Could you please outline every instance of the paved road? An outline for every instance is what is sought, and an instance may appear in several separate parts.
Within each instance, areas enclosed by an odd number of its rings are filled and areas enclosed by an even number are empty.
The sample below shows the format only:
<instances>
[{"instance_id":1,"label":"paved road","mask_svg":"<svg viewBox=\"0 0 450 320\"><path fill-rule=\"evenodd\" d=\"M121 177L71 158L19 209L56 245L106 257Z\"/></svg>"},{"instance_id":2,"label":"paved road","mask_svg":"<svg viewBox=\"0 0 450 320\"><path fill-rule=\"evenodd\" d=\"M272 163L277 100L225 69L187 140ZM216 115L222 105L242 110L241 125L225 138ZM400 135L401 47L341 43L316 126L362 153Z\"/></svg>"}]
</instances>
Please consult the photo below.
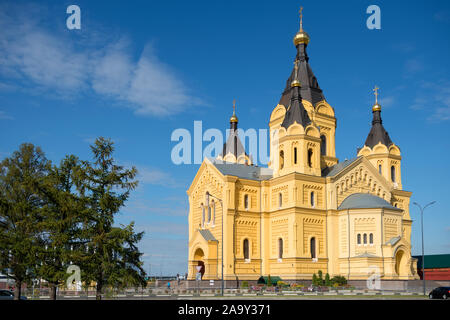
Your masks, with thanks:
<instances>
[{"instance_id":1,"label":"paved road","mask_svg":"<svg viewBox=\"0 0 450 320\"><path fill-rule=\"evenodd\" d=\"M223 297L215 296L191 296L187 295L183 296L174 296L160 295L149 297L151 296L135 296L132 295L128 296L123 296L112 298L104 298L104 300L256 300L330 300L406 300L428 300L428 297L413 295L328 295L318 296L316 295L300 296L289 295L279 296L260 295L256 296L227 296ZM95 300L95 297L90 297L86 299L85 297L79 297L59 296L57 300ZM45 297L35 300L49 300L49 298ZM29 296L30 301L34 299Z\"/></svg>"}]
</instances>

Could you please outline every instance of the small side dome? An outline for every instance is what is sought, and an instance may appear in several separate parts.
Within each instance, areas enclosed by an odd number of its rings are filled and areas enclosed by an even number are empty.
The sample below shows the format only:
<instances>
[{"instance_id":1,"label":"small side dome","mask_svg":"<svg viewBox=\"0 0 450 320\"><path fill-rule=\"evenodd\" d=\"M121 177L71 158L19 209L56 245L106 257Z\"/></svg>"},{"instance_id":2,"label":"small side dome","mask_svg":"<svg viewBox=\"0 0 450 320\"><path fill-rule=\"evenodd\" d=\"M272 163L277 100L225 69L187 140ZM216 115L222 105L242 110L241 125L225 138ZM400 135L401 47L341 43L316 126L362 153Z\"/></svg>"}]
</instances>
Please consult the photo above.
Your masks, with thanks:
<instances>
[{"instance_id":1,"label":"small side dome","mask_svg":"<svg viewBox=\"0 0 450 320\"><path fill-rule=\"evenodd\" d=\"M231 118L230 116L230 122L234 122L232 123L236 122L237 124L238 120L238 119L236 115L234 113Z\"/></svg>"},{"instance_id":2,"label":"small side dome","mask_svg":"<svg viewBox=\"0 0 450 320\"><path fill-rule=\"evenodd\" d=\"M385 200L379 197L366 193L356 193L351 195L344 199L344 200L338 208L338 210L351 209L355 209L378 208L384 208L394 210L402 211L401 209L394 207L389 203Z\"/></svg>"}]
</instances>

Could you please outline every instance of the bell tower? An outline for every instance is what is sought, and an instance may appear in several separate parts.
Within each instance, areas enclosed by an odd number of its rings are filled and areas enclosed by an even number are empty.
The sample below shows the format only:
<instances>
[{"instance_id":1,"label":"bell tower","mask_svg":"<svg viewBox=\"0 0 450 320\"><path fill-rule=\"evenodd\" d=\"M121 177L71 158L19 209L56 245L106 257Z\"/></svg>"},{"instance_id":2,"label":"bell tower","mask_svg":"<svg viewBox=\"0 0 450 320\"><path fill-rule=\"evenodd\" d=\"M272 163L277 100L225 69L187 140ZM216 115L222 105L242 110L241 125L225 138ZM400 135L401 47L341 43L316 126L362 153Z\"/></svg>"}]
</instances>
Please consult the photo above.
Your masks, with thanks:
<instances>
[{"instance_id":1,"label":"bell tower","mask_svg":"<svg viewBox=\"0 0 450 320\"><path fill-rule=\"evenodd\" d=\"M280 100L278 104L272 112L269 124L270 132L271 161L268 166L273 169L275 174L283 175L293 171L320 176L322 168L332 166L338 162L335 151L335 142L336 120L334 110L327 102L315 76L309 64L309 59L306 49L310 41L308 33L303 30L302 16L302 7L300 13L300 27L293 39L297 52L293 69L288 79Z\"/></svg>"},{"instance_id":2,"label":"bell tower","mask_svg":"<svg viewBox=\"0 0 450 320\"><path fill-rule=\"evenodd\" d=\"M364 145L363 148L358 149L357 155L360 156L362 155L366 157L384 178L391 183L394 189L402 190L401 173L401 157L400 148L393 143L388 133L382 124L381 111L381 106L378 102L379 89L376 85L373 91L374 91L375 99L375 103L372 108L373 117L372 122L372 126Z\"/></svg>"}]
</instances>

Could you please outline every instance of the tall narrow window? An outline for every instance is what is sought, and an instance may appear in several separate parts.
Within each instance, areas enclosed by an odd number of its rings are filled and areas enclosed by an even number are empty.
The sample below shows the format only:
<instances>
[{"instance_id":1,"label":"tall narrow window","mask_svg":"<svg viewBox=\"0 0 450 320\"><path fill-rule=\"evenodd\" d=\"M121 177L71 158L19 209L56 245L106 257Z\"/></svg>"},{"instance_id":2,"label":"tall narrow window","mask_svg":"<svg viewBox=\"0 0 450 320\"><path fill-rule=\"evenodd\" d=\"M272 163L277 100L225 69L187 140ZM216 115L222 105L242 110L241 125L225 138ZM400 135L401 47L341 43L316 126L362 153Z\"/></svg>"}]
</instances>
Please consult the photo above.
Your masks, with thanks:
<instances>
[{"instance_id":1,"label":"tall narrow window","mask_svg":"<svg viewBox=\"0 0 450 320\"><path fill-rule=\"evenodd\" d=\"M372 244L373 244L373 233L370 233L369 238L369 243Z\"/></svg>"},{"instance_id":2,"label":"tall narrow window","mask_svg":"<svg viewBox=\"0 0 450 320\"><path fill-rule=\"evenodd\" d=\"M361 243L361 234L357 234L357 244L360 245Z\"/></svg>"},{"instance_id":3,"label":"tall narrow window","mask_svg":"<svg viewBox=\"0 0 450 320\"><path fill-rule=\"evenodd\" d=\"M312 237L310 241L310 248L311 258L316 258L316 241L315 237Z\"/></svg>"},{"instance_id":4,"label":"tall narrow window","mask_svg":"<svg viewBox=\"0 0 450 320\"><path fill-rule=\"evenodd\" d=\"M396 182L395 172L396 170L395 171L395 166L391 166L391 178L392 182Z\"/></svg>"},{"instance_id":5,"label":"tall narrow window","mask_svg":"<svg viewBox=\"0 0 450 320\"><path fill-rule=\"evenodd\" d=\"M249 201L247 193L244 197L244 206L246 210L249 208Z\"/></svg>"},{"instance_id":6,"label":"tall narrow window","mask_svg":"<svg viewBox=\"0 0 450 320\"><path fill-rule=\"evenodd\" d=\"M282 238L279 238L278 242L279 246L279 251L278 258L281 259L282 259L283 255L283 242Z\"/></svg>"},{"instance_id":7,"label":"tall narrow window","mask_svg":"<svg viewBox=\"0 0 450 320\"><path fill-rule=\"evenodd\" d=\"M245 239L243 243L244 259L249 259L249 243L248 239Z\"/></svg>"},{"instance_id":8,"label":"tall narrow window","mask_svg":"<svg viewBox=\"0 0 450 320\"><path fill-rule=\"evenodd\" d=\"M297 164L297 149L298 148L294 147L294 164Z\"/></svg>"},{"instance_id":9,"label":"tall narrow window","mask_svg":"<svg viewBox=\"0 0 450 320\"><path fill-rule=\"evenodd\" d=\"M208 218L207 222L209 223L211 222L212 214L212 209L210 204L207 208L208 212Z\"/></svg>"},{"instance_id":10,"label":"tall narrow window","mask_svg":"<svg viewBox=\"0 0 450 320\"><path fill-rule=\"evenodd\" d=\"M378 167L380 175L381 173L382 175L382 167L381 163Z\"/></svg>"},{"instance_id":11,"label":"tall narrow window","mask_svg":"<svg viewBox=\"0 0 450 320\"><path fill-rule=\"evenodd\" d=\"M279 206L281 209L282 205L282 193L279 193Z\"/></svg>"},{"instance_id":12,"label":"tall narrow window","mask_svg":"<svg viewBox=\"0 0 450 320\"><path fill-rule=\"evenodd\" d=\"M324 155L324 157L327 153L327 144L326 137L327 136L323 135L319 138L321 138L321 155Z\"/></svg>"},{"instance_id":13,"label":"tall narrow window","mask_svg":"<svg viewBox=\"0 0 450 320\"><path fill-rule=\"evenodd\" d=\"M215 201L213 199L212 204L212 208L213 212L212 217L213 215L213 220L212 224L215 225L215 221L216 211Z\"/></svg>"},{"instance_id":14,"label":"tall narrow window","mask_svg":"<svg viewBox=\"0 0 450 320\"><path fill-rule=\"evenodd\" d=\"M311 169L312 167L312 163L313 151L312 149L308 149L308 165Z\"/></svg>"},{"instance_id":15,"label":"tall narrow window","mask_svg":"<svg viewBox=\"0 0 450 320\"><path fill-rule=\"evenodd\" d=\"M282 151L280 151L280 156L279 160L280 170L283 169L284 165L284 152Z\"/></svg>"},{"instance_id":16,"label":"tall narrow window","mask_svg":"<svg viewBox=\"0 0 450 320\"><path fill-rule=\"evenodd\" d=\"M203 227L205 220L205 205L204 207L203 203L201 203L202 214L202 218L201 223L202 227Z\"/></svg>"},{"instance_id":17,"label":"tall narrow window","mask_svg":"<svg viewBox=\"0 0 450 320\"><path fill-rule=\"evenodd\" d=\"M366 244L367 244L367 235L368 234L364 233L363 238L363 243Z\"/></svg>"},{"instance_id":18,"label":"tall narrow window","mask_svg":"<svg viewBox=\"0 0 450 320\"><path fill-rule=\"evenodd\" d=\"M315 207L315 203L314 192L311 192L310 197L310 202L312 207Z\"/></svg>"}]
</instances>

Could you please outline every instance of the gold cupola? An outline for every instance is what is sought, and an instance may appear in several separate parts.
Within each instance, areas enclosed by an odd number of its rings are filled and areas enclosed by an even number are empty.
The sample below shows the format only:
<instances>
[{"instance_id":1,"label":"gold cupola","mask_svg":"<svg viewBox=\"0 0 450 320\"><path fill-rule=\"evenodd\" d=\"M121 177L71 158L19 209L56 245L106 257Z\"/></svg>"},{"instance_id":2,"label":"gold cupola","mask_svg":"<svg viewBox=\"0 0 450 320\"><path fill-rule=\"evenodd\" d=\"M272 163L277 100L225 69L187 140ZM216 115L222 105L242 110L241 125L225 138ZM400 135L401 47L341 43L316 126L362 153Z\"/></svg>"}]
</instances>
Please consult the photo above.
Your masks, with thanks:
<instances>
[{"instance_id":1,"label":"gold cupola","mask_svg":"<svg viewBox=\"0 0 450 320\"><path fill-rule=\"evenodd\" d=\"M308 34L303 30L302 23L302 13L303 7L301 7L299 12L300 14L300 28L296 35L294 36L293 41L295 46L300 45L298 44L304 43L306 46L309 42L310 38Z\"/></svg>"},{"instance_id":2,"label":"gold cupola","mask_svg":"<svg viewBox=\"0 0 450 320\"><path fill-rule=\"evenodd\" d=\"M378 92L379 89L376 85L374 89L373 89L375 97L375 104L373 105L372 110L373 112L377 111L381 111L381 106L378 102L377 98L379 93Z\"/></svg>"},{"instance_id":3,"label":"gold cupola","mask_svg":"<svg viewBox=\"0 0 450 320\"><path fill-rule=\"evenodd\" d=\"M298 79L298 65L299 61L297 58L294 63L294 67L295 71L293 81L291 83L291 87L301 87L301 84Z\"/></svg>"}]
</instances>

